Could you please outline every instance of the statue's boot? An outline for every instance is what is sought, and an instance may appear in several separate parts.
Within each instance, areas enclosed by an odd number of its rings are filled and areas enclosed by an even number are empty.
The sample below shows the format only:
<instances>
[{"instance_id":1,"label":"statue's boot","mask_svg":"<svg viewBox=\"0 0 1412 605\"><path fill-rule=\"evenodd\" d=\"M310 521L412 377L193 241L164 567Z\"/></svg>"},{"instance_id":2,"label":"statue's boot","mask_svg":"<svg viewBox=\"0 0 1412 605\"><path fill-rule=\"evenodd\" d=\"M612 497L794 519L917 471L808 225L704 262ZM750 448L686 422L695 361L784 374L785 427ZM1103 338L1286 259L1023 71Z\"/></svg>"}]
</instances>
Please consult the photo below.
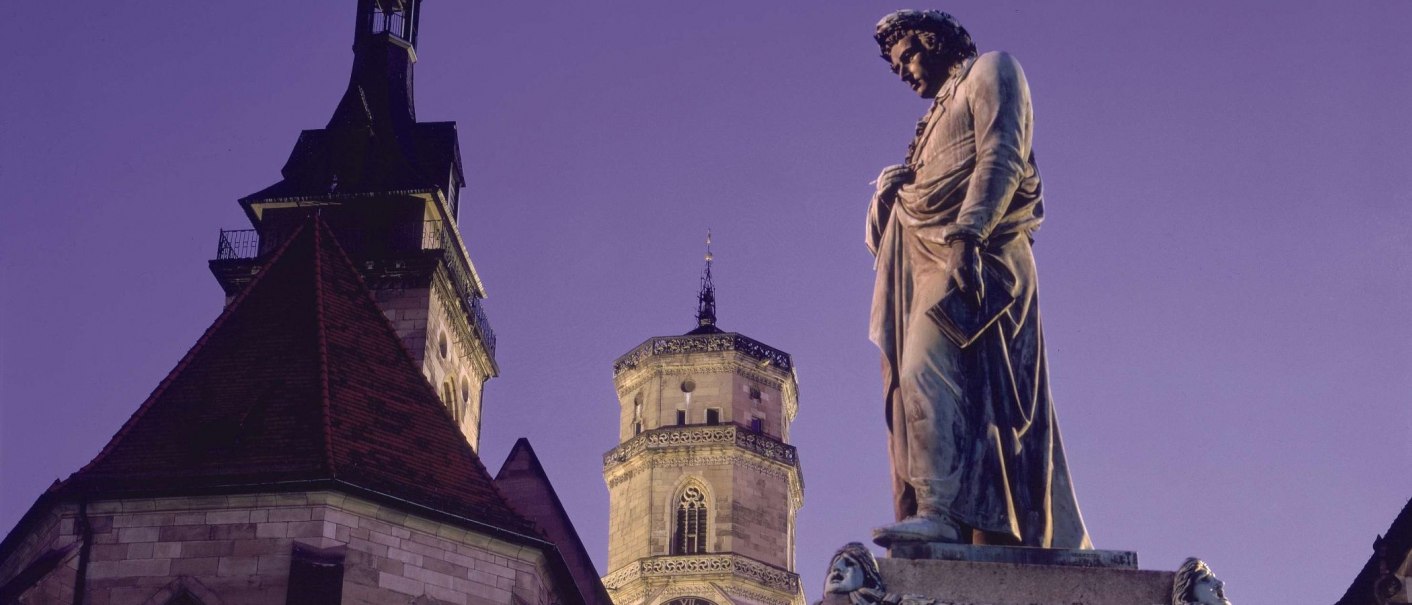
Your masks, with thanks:
<instances>
[{"instance_id":1,"label":"statue's boot","mask_svg":"<svg viewBox=\"0 0 1412 605\"><path fill-rule=\"evenodd\" d=\"M915 486L918 505L917 513L893 524L873 529L873 540L875 544L887 548L897 542L927 542L964 543L959 526L945 513L933 490L920 486Z\"/></svg>"},{"instance_id":2,"label":"statue's boot","mask_svg":"<svg viewBox=\"0 0 1412 605\"><path fill-rule=\"evenodd\" d=\"M893 524L873 529L873 540L875 544L886 548L901 542L929 542L962 543L959 528L947 516L931 516L913 515Z\"/></svg>"}]
</instances>

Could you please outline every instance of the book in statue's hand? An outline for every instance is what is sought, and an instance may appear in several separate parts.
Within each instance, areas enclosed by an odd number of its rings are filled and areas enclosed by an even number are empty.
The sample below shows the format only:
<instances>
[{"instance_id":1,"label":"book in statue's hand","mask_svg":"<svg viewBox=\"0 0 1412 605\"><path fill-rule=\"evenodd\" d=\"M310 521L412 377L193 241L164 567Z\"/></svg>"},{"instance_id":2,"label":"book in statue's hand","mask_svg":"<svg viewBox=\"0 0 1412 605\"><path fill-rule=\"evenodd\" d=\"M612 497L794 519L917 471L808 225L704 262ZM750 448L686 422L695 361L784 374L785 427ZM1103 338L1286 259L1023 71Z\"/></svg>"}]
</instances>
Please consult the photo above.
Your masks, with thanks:
<instances>
[{"instance_id":1,"label":"book in statue's hand","mask_svg":"<svg viewBox=\"0 0 1412 605\"><path fill-rule=\"evenodd\" d=\"M1012 291L1014 280L1007 278L1006 272L994 268L992 263L983 263L981 274L983 282L983 296L978 306L972 292L963 292L953 284L940 300L927 311L927 315L940 329L945 336L959 347L964 349L972 344L1003 315L1008 311L1016 300Z\"/></svg>"}]
</instances>

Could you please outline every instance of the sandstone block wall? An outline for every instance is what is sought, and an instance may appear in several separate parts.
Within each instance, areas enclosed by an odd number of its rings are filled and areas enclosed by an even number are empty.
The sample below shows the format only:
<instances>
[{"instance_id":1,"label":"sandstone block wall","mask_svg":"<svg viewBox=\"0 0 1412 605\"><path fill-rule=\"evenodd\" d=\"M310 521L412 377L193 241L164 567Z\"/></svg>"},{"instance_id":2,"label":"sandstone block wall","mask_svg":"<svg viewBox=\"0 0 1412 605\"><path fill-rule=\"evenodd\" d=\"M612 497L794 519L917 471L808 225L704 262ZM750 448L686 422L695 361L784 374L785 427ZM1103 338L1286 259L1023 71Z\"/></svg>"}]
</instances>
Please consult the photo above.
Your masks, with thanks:
<instances>
[{"instance_id":1,"label":"sandstone block wall","mask_svg":"<svg viewBox=\"0 0 1412 605\"><path fill-rule=\"evenodd\" d=\"M422 602L467 605L548 605L558 601L541 551L334 492L310 492L107 501L90 503L88 513L94 536L87 575L87 602L96 605L140 605L177 582L188 582L217 595L226 605L285 603L291 559L295 542L317 549L344 548L343 602L353 604L396 603L424 597ZM28 545L0 567L2 583L42 553L77 541L77 506L67 505L55 511L53 523L40 523ZM65 587L71 592L77 568L77 548L63 562L20 598L20 604L62 603Z\"/></svg>"}]
</instances>

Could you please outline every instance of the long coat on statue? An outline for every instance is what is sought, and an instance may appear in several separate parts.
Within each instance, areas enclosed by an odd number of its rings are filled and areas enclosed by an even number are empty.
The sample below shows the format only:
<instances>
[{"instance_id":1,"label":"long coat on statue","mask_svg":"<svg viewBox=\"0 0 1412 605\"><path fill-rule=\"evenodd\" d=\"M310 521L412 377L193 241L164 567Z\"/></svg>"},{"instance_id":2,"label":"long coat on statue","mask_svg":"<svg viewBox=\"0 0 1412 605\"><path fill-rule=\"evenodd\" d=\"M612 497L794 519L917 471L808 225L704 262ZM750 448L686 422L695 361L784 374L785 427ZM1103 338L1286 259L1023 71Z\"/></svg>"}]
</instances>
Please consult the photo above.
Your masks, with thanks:
<instances>
[{"instance_id":1,"label":"long coat on statue","mask_svg":"<svg viewBox=\"0 0 1412 605\"><path fill-rule=\"evenodd\" d=\"M900 189L895 201L876 199L870 211L868 245L878 259L870 335L881 351L897 519L917 513L919 493L964 526L1014 538L1029 547L1091 548L1072 487L1050 394L1038 305L1036 271L1031 251L1032 235L1043 217L1041 183L1031 150L1033 120L1028 87L1019 63L1005 53L989 53L956 66L921 124L910 162L916 178ZM1007 289L1016 302L974 342L963 348L947 338L926 314L951 287L946 241L961 234L980 239L988 289Z\"/></svg>"}]
</instances>

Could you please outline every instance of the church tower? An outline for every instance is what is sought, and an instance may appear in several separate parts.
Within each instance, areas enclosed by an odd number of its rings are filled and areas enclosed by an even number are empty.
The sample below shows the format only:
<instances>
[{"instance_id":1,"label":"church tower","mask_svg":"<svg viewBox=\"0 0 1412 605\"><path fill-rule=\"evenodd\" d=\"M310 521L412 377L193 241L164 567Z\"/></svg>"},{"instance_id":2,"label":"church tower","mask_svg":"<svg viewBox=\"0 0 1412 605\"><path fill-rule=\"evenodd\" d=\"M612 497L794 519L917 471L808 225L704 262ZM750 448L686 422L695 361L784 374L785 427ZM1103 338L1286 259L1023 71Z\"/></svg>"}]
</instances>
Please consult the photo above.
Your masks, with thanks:
<instances>
[{"instance_id":1,"label":"church tower","mask_svg":"<svg viewBox=\"0 0 1412 605\"><path fill-rule=\"evenodd\" d=\"M413 76L422 0L359 0L353 48L354 58L349 84L325 128L302 131L277 183L239 200L253 229L222 231L212 270L230 301L254 278L258 268L313 208L317 210L373 291L377 303L473 448L478 450L483 383L497 374L494 337L481 303L486 294L457 227L459 193L464 183L456 126L454 122L418 122L414 111Z\"/></svg>"},{"instance_id":2,"label":"church tower","mask_svg":"<svg viewBox=\"0 0 1412 605\"><path fill-rule=\"evenodd\" d=\"M614 380L620 408L619 445L604 455L604 476L610 492L609 556L604 584L617 605L727 605L734 604L803 605L803 596L794 566L796 513L802 504L802 478L796 449L789 444L789 427L797 412L797 383L790 355L738 333L726 332L717 327L708 235L706 265L701 281L696 328L682 336L652 337L614 362Z\"/></svg>"}]
</instances>

